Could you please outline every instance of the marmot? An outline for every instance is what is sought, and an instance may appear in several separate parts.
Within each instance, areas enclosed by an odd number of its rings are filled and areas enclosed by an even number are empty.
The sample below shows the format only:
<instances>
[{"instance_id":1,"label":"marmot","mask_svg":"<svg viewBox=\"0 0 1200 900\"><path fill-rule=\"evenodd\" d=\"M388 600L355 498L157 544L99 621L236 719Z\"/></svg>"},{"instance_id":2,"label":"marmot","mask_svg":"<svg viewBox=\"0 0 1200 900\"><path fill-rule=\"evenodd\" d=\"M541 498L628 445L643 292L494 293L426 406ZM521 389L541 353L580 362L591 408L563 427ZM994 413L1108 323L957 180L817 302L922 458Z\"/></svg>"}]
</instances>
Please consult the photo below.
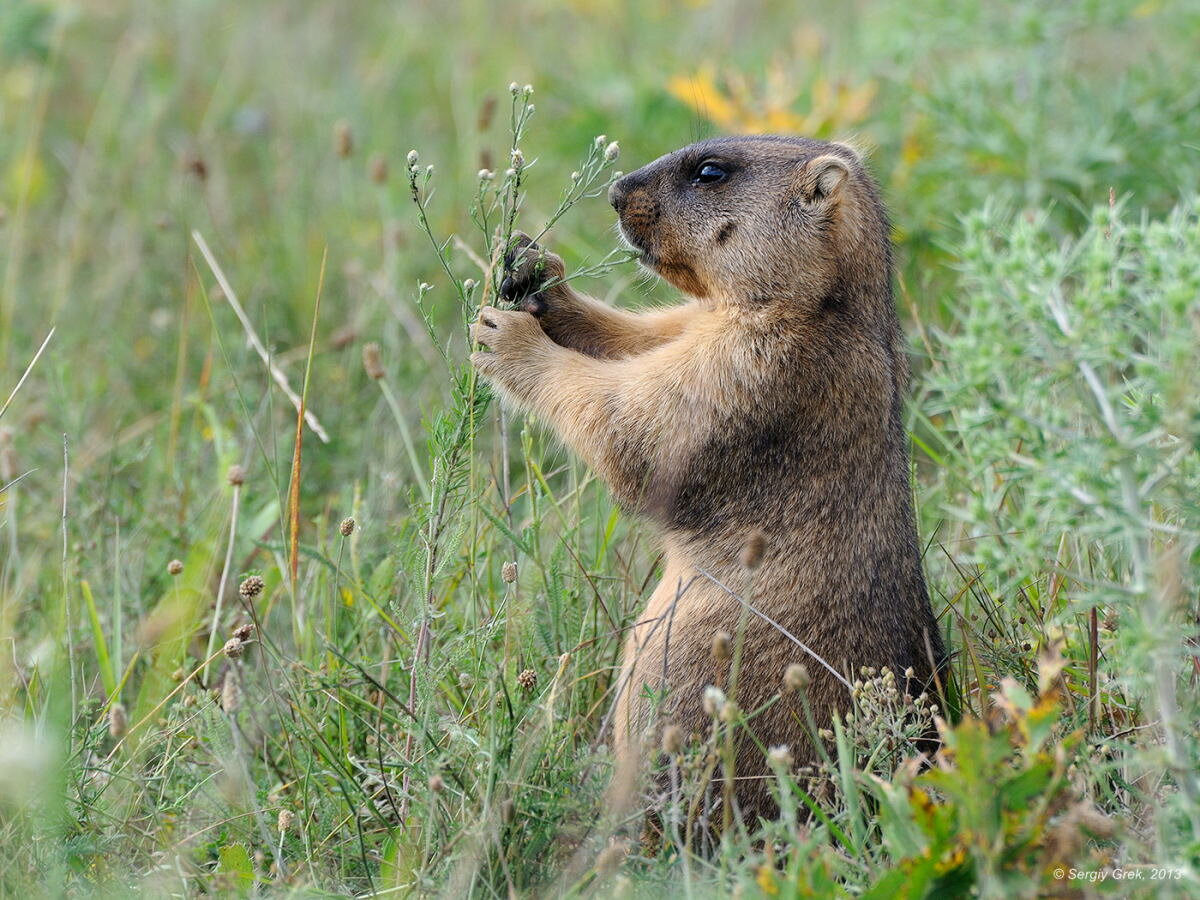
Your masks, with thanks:
<instances>
[{"instance_id":1,"label":"marmot","mask_svg":"<svg viewBox=\"0 0 1200 900\"><path fill-rule=\"evenodd\" d=\"M736 633L746 601L756 612L747 616L736 701L742 711L756 710L780 692L788 664L804 663L811 678L807 692L820 728L851 705L847 685L863 665L915 672L914 696L931 683L945 655L924 582L911 495L908 441L901 417L908 365L893 299L890 224L875 184L852 147L790 136L751 136L707 140L678 150L614 182L609 192L623 235L646 266L692 298L683 305L637 313L615 309L580 294L562 281L563 263L525 238L516 249L501 293L519 302L519 311L483 308L471 336L487 349L471 355L475 367L511 402L538 415L606 481L618 501L660 527L665 550L663 578L627 639L614 724L619 778L631 779L651 727L648 695L667 697L658 709L658 724L675 723L687 734L707 735L712 721L701 700L707 685L727 686L729 661L713 651L714 635ZM786 743L799 763L815 758L798 700L788 694L750 722L736 755L736 801L746 818L776 814L764 748Z\"/></svg>"}]
</instances>

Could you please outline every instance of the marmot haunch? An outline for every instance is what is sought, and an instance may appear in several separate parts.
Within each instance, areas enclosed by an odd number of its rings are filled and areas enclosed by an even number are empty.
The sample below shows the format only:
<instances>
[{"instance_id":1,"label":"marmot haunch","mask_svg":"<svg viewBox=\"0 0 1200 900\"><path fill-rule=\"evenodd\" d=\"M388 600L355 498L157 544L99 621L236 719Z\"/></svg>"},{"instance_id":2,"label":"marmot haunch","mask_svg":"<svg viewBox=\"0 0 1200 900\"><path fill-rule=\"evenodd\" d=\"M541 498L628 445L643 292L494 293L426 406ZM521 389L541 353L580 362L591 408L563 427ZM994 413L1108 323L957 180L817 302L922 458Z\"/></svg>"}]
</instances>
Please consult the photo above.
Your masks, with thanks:
<instances>
[{"instance_id":1,"label":"marmot haunch","mask_svg":"<svg viewBox=\"0 0 1200 900\"><path fill-rule=\"evenodd\" d=\"M614 722L619 778L631 779L650 723L646 687L666 696L658 721L678 724L686 734L706 735L712 724L701 703L706 685L724 685L729 664L711 651L715 633L736 633L745 597L758 613L747 618L736 703L743 710L757 709L779 692L786 666L803 662L812 678L807 692L820 728L851 705L846 683L799 648L796 639L851 681L862 665L915 671L914 695L930 683L945 656L924 581L911 497L909 449L901 413L908 366L893 298L890 225L876 186L853 148L804 138L755 136L706 140L669 154L613 183L609 194L625 238L640 254L642 263L692 298L681 305L638 313L616 309L580 294L562 281L563 261L523 239L502 292L521 303L517 312L484 307L471 335L487 349L472 355L474 365L509 401L541 418L607 482L618 501L662 529L664 576L627 640ZM788 694L751 722L736 759L736 801L745 816L775 814L763 747L787 743L798 762L814 758L798 700ZM762 558L751 571L742 558L749 536L757 531L764 539Z\"/></svg>"}]
</instances>

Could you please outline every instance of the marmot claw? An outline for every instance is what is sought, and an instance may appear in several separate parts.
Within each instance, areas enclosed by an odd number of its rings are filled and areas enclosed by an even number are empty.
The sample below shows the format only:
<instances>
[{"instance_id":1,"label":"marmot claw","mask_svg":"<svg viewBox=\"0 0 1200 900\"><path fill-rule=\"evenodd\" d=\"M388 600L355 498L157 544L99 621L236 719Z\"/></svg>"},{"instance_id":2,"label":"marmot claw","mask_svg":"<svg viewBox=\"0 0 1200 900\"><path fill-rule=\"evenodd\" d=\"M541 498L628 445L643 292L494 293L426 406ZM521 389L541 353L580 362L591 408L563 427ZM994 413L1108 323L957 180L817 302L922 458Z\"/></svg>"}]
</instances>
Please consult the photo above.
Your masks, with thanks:
<instances>
[{"instance_id":1,"label":"marmot claw","mask_svg":"<svg viewBox=\"0 0 1200 900\"><path fill-rule=\"evenodd\" d=\"M562 277L563 265L559 257L547 251L526 234L516 232L504 257L505 276L500 287L500 294L503 299L514 304L517 308L537 316L543 315L549 309L544 290L547 281Z\"/></svg>"}]
</instances>

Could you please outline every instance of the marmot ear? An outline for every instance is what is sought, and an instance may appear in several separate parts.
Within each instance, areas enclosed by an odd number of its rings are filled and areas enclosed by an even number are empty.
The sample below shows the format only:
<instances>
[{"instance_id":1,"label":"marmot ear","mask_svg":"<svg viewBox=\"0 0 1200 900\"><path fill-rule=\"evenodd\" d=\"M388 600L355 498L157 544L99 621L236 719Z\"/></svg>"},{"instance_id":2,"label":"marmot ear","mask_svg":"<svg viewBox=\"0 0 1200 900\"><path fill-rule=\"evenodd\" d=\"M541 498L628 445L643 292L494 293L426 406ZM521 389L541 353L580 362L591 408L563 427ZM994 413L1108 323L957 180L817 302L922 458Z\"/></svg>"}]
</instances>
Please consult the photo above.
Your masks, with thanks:
<instances>
[{"instance_id":1,"label":"marmot ear","mask_svg":"<svg viewBox=\"0 0 1200 900\"><path fill-rule=\"evenodd\" d=\"M827 154L812 159L804 166L799 175L799 191L803 202L813 203L833 197L840 189L850 174L849 163L839 155Z\"/></svg>"}]
</instances>

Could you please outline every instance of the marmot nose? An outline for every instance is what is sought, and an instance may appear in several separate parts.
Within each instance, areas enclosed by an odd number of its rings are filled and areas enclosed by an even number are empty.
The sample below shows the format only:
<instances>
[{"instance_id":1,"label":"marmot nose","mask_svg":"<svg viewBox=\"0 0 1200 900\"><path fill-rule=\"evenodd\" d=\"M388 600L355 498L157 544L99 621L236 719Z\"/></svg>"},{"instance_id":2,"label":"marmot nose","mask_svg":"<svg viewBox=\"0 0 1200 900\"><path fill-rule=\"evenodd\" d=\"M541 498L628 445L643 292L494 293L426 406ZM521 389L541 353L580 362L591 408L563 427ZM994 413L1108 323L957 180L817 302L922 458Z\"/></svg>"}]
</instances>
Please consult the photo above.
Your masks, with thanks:
<instances>
[{"instance_id":1,"label":"marmot nose","mask_svg":"<svg viewBox=\"0 0 1200 900\"><path fill-rule=\"evenodd\" d=\"M609 202L619 214L623 213L626 202L631 193L646 183L646 178L642 170L625 175L611 185L608 194Z\"/></svg>"},{"instance_id":2,"label":"marmot nose","mask_svg":"<svg viewBox=\"0 0 1200 900\"><path fill-rule=\"evenodd\" d=\"M626 197L626 191L622 186L623 179L613 183L610 187L608 194L608 199L610 203L617 212L621 213Z\"/></svg>"}]
</instances>

